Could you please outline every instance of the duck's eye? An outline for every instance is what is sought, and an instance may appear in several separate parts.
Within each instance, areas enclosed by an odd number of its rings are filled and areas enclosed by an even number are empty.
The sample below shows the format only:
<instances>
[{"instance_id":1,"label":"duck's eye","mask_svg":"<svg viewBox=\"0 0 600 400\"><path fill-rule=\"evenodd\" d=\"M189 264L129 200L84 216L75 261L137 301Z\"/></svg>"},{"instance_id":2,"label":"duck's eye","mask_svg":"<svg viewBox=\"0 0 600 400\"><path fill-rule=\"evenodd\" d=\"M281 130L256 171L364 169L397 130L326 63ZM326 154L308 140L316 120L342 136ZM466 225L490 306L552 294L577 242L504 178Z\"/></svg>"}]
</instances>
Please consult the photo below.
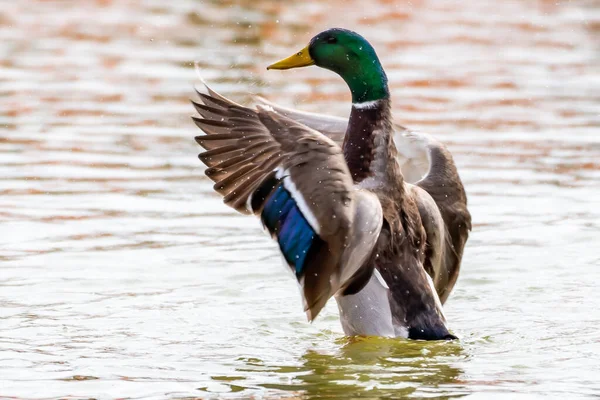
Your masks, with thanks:
<instances>
[{"instance_id":1,"label":"duck's eye","mask_svg":"<svg viewBox=\"0 0 600 400\"><path fill-rule=\"evenodd\" d=\"M326 39L326 42L330 44L338 43L337 42L337 38L333 37L330 37Z\"/></svg>"}]
</instances>

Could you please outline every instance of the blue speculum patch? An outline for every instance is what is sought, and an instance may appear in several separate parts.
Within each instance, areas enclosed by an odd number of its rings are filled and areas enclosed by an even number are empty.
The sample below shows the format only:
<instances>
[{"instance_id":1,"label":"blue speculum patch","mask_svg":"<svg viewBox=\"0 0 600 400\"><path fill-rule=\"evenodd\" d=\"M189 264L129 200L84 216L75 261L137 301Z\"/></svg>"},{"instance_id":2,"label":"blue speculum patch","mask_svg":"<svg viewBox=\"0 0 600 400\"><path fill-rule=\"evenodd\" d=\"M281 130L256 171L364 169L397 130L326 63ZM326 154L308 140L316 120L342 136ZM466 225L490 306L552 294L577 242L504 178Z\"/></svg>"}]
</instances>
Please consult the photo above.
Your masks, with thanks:
<instances>
[{"instance_id":1,"label":"blue speculum patch","mask_svg":"<svg viewBox=\"0 0 600 400\"><path fill-rule=\"evenodd\" d=\"M267 200L262 212L261 217L263 223L270 233L276 237L281 251L289 265L294 268L297 278L302 274L307 255L314 241L316 236L315 232L301 212L297 204L283 184L279 184Z\"/></svg>"}]
</instances>

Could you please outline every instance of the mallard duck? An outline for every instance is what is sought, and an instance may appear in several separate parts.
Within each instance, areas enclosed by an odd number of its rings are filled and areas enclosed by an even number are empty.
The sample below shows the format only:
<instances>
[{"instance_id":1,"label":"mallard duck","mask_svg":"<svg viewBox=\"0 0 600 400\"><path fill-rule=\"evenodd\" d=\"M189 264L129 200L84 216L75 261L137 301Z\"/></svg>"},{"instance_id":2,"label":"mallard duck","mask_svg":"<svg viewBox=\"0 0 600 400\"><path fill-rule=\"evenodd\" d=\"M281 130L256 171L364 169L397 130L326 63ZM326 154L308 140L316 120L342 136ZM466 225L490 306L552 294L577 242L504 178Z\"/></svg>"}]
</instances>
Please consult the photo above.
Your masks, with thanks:
<instances>
[{"instance_id":1,"label":"mallard duck","mask_svg":"<svg viewBox=\"0 0 600 400\"><path fill-rule=\"evenodd\" d=\"M198 156L207 167L205 174L215 182L214 189L224 197L224 203L241 213L256 215L279 246L280 251L299 284L308 321L313 321L331 297L337 301L342 327L346 335L368 335L429 340L455 339L448 329L442 308L457 280L464 246L471 228L466 195L451 155L443 145L428 135L413 132L392 123L390 99L387 77L374 49L361 35L348 30L335 28L324 31L312 38L307 46L292 56L270 65L267 69L280 70L315 65L335 72L346 82L352 95L352 106L349 119L292 110L261 99L255 109L234 103L206 86L208 94L198 92L201 102L192 102L199 115L192 118L205 134L194 138L206 151Z\"/></svg>"}]
</instances>

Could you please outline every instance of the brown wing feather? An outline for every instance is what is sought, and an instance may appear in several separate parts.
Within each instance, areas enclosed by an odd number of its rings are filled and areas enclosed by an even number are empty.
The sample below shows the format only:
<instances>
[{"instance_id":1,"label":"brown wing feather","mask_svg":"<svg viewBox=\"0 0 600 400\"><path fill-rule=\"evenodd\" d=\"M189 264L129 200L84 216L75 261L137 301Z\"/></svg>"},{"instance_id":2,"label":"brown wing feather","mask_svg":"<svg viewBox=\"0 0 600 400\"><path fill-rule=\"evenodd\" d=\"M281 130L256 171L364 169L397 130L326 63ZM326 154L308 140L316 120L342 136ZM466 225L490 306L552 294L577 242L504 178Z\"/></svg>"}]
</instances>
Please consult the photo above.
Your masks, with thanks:
<instances>
[{"instance_id":1,"label":"brown wing feather","mask_svg":"<svg viewBox=\"0 0 600 400\"><path fill-rule=\"evenodd\" d=\"M200 117L193 117L195 124L207 134L195 138L198 144L207 150L198 156L207 166L206 175L215 182L214 189L224 197L224 202L238 211L247 214L261 214L265 203L277 185L262 187L275 178L275 170L280 171L276 182L281 182L299 205L301 211L314 229L319 239L311 249L300 280L309 320L314 319L330 297L337 292L344 283L340 279L342 267L340 260L348 243L354 217L353 184L339 145L325 136L268 108L260 107L256 110L240 106L208 88L209 94L199 93L201 102L192 102ZM262 197L255 202L253 198L255 194Z\"/></svg>"}]
</instances>

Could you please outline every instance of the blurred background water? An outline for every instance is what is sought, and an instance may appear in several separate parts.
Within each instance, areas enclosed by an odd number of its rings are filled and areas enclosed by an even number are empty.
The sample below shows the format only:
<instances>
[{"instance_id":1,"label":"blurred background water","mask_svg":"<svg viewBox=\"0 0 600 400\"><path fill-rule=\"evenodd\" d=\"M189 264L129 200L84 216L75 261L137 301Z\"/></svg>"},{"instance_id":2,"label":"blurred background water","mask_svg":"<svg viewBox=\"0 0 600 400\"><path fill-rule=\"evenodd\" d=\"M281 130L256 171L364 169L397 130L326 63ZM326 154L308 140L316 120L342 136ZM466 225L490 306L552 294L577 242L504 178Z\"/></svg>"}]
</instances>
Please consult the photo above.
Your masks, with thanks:
<instances>
[{"instance_id":1,"label":"blurred background water","mask_svg":"<svg viewBox=\"0 0 600 400\"><path fill-rule=\"evenodd\" d=\"M515 0L506 2L401 0L323 1L108 1L0 1L0 397L21 398L403 398L577 398L600 395L600 24L600 1ZM467 189L474 226L463 260L462 275L445 309L451 328L462 340L450 344L378 339L350 340L343 337L333 301L314 324L306 323L296 285L283 266L275 245L263 234L257 220L235 214L213 193L196 154L200 151L192 138L199 133L191 121L195 59L201 64L205 78L219 91L239 101L247 101L251 92L306 110L348 115L350 97L344 83L330 72L314 68L280 72L264 70L268 64L301 48L319 31L336 25L358 31L374 44L390 78L396 120L412 128L428 131L450 146Z\"/></svg>"}]
</instances>

